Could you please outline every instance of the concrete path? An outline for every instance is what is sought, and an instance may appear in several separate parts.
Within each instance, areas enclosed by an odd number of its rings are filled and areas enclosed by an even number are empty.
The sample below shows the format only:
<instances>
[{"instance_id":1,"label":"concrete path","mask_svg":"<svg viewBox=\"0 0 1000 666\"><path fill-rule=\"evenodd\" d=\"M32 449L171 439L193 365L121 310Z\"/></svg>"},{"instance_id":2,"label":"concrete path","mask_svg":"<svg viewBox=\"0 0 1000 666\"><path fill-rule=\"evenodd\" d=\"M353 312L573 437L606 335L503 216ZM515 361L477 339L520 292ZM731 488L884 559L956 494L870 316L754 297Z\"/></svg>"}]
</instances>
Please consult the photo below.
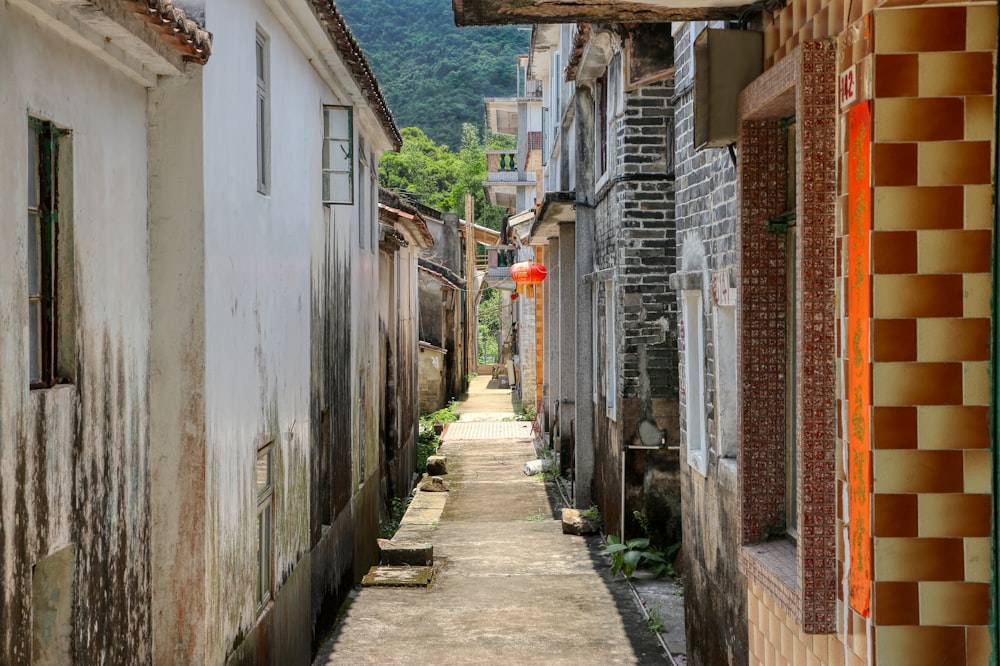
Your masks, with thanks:
<instances>
[{"instance_id":1,"label":"concrete path","mask_svg":"<svg viewBox=\"0 0 1000 666\"><path fill-rule=\"evenodd\" d=\"M342 622L313 663L320 664L659 664L667 662L655 634L649 631L626 583L609 578L607 563L598 555L599 539L562 535L557 500L547 492L545 482L523 475L523 463L535 457L529 431L500 432L506 437L457 439L464 431L465 416L446 431L441 451L448 459L450 493L417 493L394 540L433 543L436 577L429 588L364 588L350 606ZM494 395L476 405L478 387L475 382L462 411L480 420L493 420L500 430L519 423L498 421L513 414L495 411L502 402Z\"/></svg>"}]
</instances>

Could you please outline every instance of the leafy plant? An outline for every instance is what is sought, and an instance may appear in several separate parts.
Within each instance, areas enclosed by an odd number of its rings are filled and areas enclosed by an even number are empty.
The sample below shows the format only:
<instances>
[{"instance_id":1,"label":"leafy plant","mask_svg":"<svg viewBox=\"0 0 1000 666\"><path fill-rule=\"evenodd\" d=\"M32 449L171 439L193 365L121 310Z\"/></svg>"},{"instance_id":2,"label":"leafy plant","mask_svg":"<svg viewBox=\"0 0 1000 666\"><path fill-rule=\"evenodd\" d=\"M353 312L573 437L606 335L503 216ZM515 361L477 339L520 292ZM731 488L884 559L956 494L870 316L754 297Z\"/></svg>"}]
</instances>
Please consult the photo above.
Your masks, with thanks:
<instances>
[{"instance_id":1,"label":"leafy plant","mask_svg":"<svg viewBox=\"0 0 1000 666\"><path fill-rule=\"evenodd\" d=\"M483 98L488 97L511 97L517 94L516 57L527 52L529 33L512 25L504 26L456 27L450 3L440 0L337 0L338 9L344 14L352 32L362 47L399 126L418 125L437 141L457 147L461 139L461 122L483 124Z\"/></svg>"},{"instance_id":2,"label":"leafy plant","mask_svg":"<svg viewBox=\"0 0 1000 666\"><path fill-rule=\"evenodd\" d=\"M651 558L647 550L650 544L648 538L642 537L630 539L623 542L615 535L607 535L606 544L600 554L610 558L612 563L611 570L612 575L616 575L620 570L626 578L631 578L634 573L644 561L656 561L656 555Z\"/></svg>"},{"instance_id":3,"label":"leafy plant","mask_svg":"<svg viewBox=\"0 0 1000 666\"><path fill-rule=\"evenodd\" d=\"M459 420L459 415L454 411L457 401L452 400L444 407L433 412L421 416L420 421L421 427L426 423L431 426L436 423L441 424L446 424Z\"/></svg>"},{"instance_id":4,"label":"leafy plant","mask_svg":"<svg viewBox=\"0 0 1000 666\"><path fill-rule=\"evenodd\" d=\"M599 528L602 524L602 518L599 509L596 505L591 505L588 509L580 511L580 516Z\"/></svg>"},{"instance_id":5,"label":"leafy plant","mask_svg":"<svg viewBox=\"0 0 1000 666\"><path fill-rule=\"evenodd\" d=\"M655 633L663 633L667 631L667 628L661 613L662 609L662 603L658 601L647 611L646 624L648 629Z\"/></svg>"},{"instance_id":6,"label":"leafy plant","mask_svg":"<svg viewBox=\"0 0 1000 666\"><path fill-rule=\"evenodd\" d=\"M432 455L436 455L440 440L431 423L425 423L421 421L418 434L416 469L419 474L426 470L427 459Z\"/></svg>"},{"instance_id":7,"label":"leafy plant","mask_svg":"<svg viewBox=\"0 0 1000 666\"><path fill-rule=\"evenodd\" d=\"M380 524L380 537L387 539L391 539L398 530L402 519L413 496L408 496L404 498L393 498L391 501L391 507L388 518L384 523Z\"/></svg>"},{"instance_id":8,"label":"leafy plant","mask_svg":"<svg viewBox=\"0 0 1000 666\"><path fill-rule=\"evenodd\" d=\"M649 520L640 510L633 511L633 516L645 534L644 538L629 540L641 543L635 547L641 551L640 560L646 569L650 570L656 577L669 576L676 576L672 562L680 547L679 543L672 545L665 549L660 548L651 542L651 533Z\"/></svg>"},{"instance_id":9,"label":"leafy plant","mask_svg":"<svg viewBox=\"0 0 1000 666\"><path fill-rule=\"evenodd\" d=\"M531 422L535 421L537 415L536 410L533 406L524 407L519 401L515 411L515 421L526 421Z\"/></svg>"}]
</instances>

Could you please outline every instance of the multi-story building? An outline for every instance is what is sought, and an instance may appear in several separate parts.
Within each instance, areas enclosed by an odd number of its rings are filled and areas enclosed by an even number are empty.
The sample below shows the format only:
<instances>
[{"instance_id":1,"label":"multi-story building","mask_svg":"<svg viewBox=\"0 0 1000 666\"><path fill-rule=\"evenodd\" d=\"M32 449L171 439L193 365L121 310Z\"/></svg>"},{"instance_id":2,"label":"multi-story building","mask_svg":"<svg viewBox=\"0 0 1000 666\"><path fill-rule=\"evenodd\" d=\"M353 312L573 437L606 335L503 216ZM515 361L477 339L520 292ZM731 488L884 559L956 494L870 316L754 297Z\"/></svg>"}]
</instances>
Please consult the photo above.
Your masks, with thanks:
<instances>
[{"instance_id":1,"label":"multi-story building","mask_svg":"<svg viewBox=\"0 0 1000 666\"><path fill-rule=\"evenodd\" d=\"M556 26L535 26L528 72L542 90L542 195L530 226L529 241L553 269L543 288L547 305L545 335L547 378L542 418L560 454L561 464L573 483L577 503L597 503L611 532L639 533L636 510L652 521L662 539L677 540L680 528L677 429L670 428L677 410L676 329L673 296L667 287L672 246L673 130L669 100L672 89L672 51L652 48L669 26L644 27L639 31L612 24L578 29Z\"/></svg>"}]
</instances>

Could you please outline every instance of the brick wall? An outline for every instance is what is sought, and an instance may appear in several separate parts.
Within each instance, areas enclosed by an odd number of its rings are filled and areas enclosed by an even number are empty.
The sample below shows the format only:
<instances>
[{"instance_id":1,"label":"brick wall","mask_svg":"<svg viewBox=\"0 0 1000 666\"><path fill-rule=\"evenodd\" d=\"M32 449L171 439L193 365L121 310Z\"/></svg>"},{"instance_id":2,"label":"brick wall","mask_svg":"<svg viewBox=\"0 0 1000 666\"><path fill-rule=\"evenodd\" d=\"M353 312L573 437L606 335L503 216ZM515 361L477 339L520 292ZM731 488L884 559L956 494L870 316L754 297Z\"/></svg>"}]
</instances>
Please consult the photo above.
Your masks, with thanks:
<instances>
[{"instance_id":1,"label":"brick wall","mask_svg":"<svg viewBox=\"0 0 1000 666\"><path fill-rule=\"evenodd\" d=\"M686 576L685 617L689 663L695 664L747 664L750 654L748 645L746 580L738 568L739 533L737 521L730 519L739 513L735 460L719 458L720 447L717 419L722 406L717 403L717 325L718 303L707 282L714 277L729 282L736 263L737 194L735 165L728 148L694 150L694 104L692 43L707 22L680 23L674 35L676 78L675 117L676 139L676 233L677 255L674 271L701 272L704 359L703 378L707 462L704 476L686 463L687 424L684 419L687 396L683 386L680 395L681 492L684 508L683 523ZM680 378L685 376L683 353L678 360Z\"/></svg>"}]
</instances>

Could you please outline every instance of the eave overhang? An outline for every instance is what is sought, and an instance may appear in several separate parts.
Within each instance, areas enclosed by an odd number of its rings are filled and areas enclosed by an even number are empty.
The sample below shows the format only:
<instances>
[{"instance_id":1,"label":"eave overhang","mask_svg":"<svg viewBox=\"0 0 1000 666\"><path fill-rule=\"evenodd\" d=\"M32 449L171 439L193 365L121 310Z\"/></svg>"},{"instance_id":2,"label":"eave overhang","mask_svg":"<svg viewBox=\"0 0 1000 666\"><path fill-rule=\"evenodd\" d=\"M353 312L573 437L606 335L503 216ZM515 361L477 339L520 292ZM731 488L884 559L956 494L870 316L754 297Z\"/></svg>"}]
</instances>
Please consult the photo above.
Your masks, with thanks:
<instances>
[{"instance_id":1,"label":"eave overhang","mask_svg":"<svg viewBox=\"0 0 1000 666\"><path fill-rule=\"evenodd\" d=\"M561 192L548 192L544 195L543 202L539 205L529 233L529 242L535 245L544 244L548 239L559 236L559 224L576 223L576 191L563 191Z\"/></svg>"},{"instance_id":2,"label":"eave overhang","mask_svg":"<svg viewBox=\"0 0 1000 666\"><path fill-rule=\"evenodd\" d=\"M739 17L740 9L750 3L728 0L634 0L623 2L612 0L452 0L456 26L552 23L564 23L580 21L606 21L619 23L735 19Z\"/></svg>"},{"instance_id":3,"label":"eave overhang","mask_svg":"<svg viewBox=\"0 0 1000 666\"><path fill-rule=\"evenodd\" d=\"M160 77L180 76L185 73L188 64L205 65L211 53L212 35L169 0L11 0L11 4L26 11L40 23L60 26L59 31L75 44L91 52L144 87L155 87Z\"/></svg>"},{"instance_id":4,"label":"eave overhang","mask_svg":"<svg viewBox=\"0 0 1000 666\"><path fill-rule=\"evenodd\" d=\"M375 76L362 50L333 0L308 0L317 21L322 25L356 83L362 92L394 148L398 153L402 145L402 138L391 111L382 93Z\"/></svg>"}]
</instances>

